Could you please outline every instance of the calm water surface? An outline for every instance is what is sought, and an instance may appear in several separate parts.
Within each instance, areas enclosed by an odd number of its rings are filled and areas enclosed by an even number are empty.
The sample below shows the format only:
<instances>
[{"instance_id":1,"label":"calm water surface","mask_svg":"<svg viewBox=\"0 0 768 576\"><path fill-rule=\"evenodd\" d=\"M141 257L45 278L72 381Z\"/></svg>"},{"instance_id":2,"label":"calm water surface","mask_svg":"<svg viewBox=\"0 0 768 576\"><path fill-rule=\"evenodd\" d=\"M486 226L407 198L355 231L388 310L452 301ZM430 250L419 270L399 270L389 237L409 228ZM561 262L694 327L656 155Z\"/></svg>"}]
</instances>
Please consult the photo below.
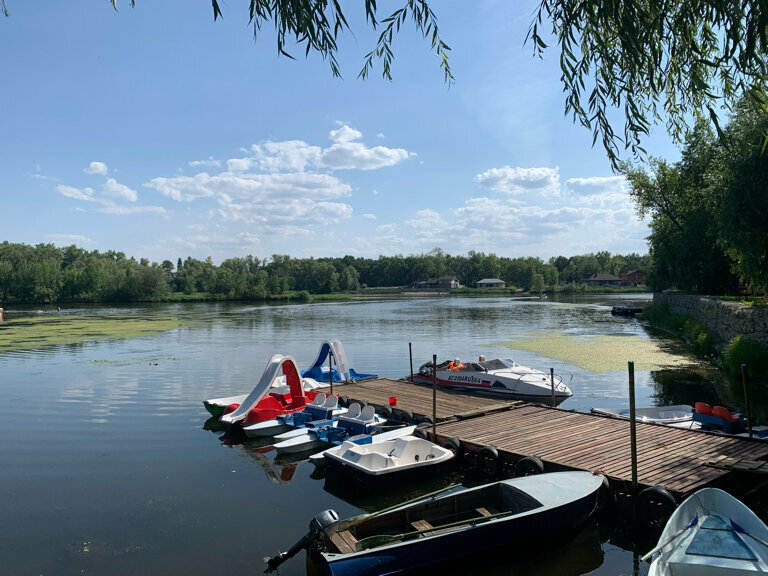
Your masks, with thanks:
<instances>
[{"instance_id":1,"label":"calm water surface","mask_svg":"<svg viewBox=\"0 0 768 576\"><path fill-rule=\"evenodd\" d=\"M303 535L313 514L331 507L344 516L433 489L435 485L411 486L378 501L360 501L327 487L308 462L277 461L257 444L230 443L222 433L203 429L207 417L202 399L250 392L273 353L292 355L303 368L312 361L323 339L340 338L354 369L399 379L409 372L408 343L413 342L415 368L436 353L439 358L512 357L522 364L563 373L575 394L561 406L579 410L627 404L627 377L624 371L593 374L561 361L507 348L500 343L516 336L550 331L587 336L613 334L654 338L674 350L674 343L648 333L638 322L610 316L611 296L556 301L434 298L285 306L207 305L148 306L137 310L150 318L171 313L197 318L204 325L146 337L0 354L4 402L0 403L0 573L11 575L170 575L257 574L264 569L263 559L287 548ZM491 554L449 567L457 573L548 575L647 574L648 563L638 563L631 538L616 533L613 526L590 524L570 542L550 542L544 551L523 559ZM638 405L730 399L729 385L704 368L692 371L671 370L636 373ZM280 574L305 574L303 553L281 567ZM641 555L651 545L640 543Z\"/></svg>"}]
</instances>

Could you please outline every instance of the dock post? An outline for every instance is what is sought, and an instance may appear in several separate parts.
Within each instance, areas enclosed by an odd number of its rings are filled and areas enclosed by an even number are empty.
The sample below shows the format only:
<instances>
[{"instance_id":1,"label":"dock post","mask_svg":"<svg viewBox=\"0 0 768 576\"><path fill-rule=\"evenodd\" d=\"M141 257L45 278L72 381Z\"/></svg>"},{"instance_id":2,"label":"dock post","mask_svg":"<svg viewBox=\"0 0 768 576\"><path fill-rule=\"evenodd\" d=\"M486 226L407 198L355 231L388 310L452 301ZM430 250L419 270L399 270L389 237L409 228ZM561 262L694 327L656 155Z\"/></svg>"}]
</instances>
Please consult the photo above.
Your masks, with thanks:
<instances>
[{"instance_id":1,"label":"dock post","mask_svg":"<svg viewBox=\"0 0 768 576\"><path fill-rule=\"evenodd\" d=\"M550 370L551 388L552 405L554 408L555 404L555 393L554 376L553 371L554 373L554 370L551 366Z\"/></svg>"},{"instance_id":2,"label":"dock post","mask_svg":"<svg viewBox=\"0 0 768 576\"><path fill-rule=\"evenodd\" d=\"M433 412L432 416L433 424L433 442L436 442L437 439L436 434L436 365L437 354L433 354Z\"/></svg>"},{"instance_id":3,"label":"dock post","mask_svg":"<svg viewBox=\"0 0 768 576\"><path fill-rule=\"evenodd\" d=\"M329 376L330 390L330 394L333 395L333 373L332 375L333 366L332 362L333 354L331 350L329 349L328 359L329 363Z\"/></svg>"},{"instance_id":4,"label":"dock post","mask_svg":"<svg viewBox=\"0 0 768 576\"><path fill-rule=\"evenodd\" d=\"M631 462L631 468L632 486L633 494L636 490L638 485L637 470L637 449L636 426L635 384L634 379L634 361L628 361L629 387L630 421Z\"/></svg>"},{"instance_id":5,"label":"dock post","mask_svg":"<svg viewBox=\"0 0 768 576\"><path fill-rule=\"evenodd\" d=\"M412 344L413 343L409 342L409 354L410 370L411 382L413 383L414 379L413 378L413 372L412 351Z\"/></svg>"},{"instance_id":6,"label":"dock post","mask_svg":"<svg viewBox=\"0 0 768 576\"><path fill-rule=\"evenodd\" d=\"M746 378L745 371L746 373L746 364L741 364L741 368L743 388L744 398L747 415L747 422L749 437L751 440L753 437L752 423L750 407L748 395L747 391Z\"/></svg>"}]
</instances>

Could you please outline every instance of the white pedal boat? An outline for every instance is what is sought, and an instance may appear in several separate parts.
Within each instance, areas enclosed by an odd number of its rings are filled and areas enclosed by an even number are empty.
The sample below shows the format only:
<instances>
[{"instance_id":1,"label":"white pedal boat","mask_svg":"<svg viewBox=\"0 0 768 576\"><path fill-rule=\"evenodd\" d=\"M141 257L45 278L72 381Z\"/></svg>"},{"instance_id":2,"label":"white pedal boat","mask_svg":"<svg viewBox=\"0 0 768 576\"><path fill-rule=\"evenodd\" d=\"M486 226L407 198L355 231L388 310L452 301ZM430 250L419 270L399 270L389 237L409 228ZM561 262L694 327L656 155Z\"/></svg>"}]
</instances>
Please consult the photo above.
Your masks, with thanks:
<instances>
[{"instance_id":1,"label":"white pedal boat","mask_svg":"<svg viewBox=\"0 0 768 576\"><path fill-rule=\"evenodd\" d=\"M329 419L347 413L347 409L338 407L339 396L335 395L328 395L319 391L311 403L305 406L303 411L290 413L270 420L260 422L250 425L244 426L243 430L248 438L266 437L280 434L293 429L303 428L308 422Z\"/></svg>"},{"instance_id":2,"label":"white pedal boat","mask_svg":"<svg viewBox=\"0 0 768 576\"><path fill-rule=\"evenodd\" d=\"M354 403L349 406L347 413L335 419L308 423L306 428L295 429L275 436L276 441L274 448L278 454L303 452L327 444L339 444L345 440L356 436L367 435L380 431L380 426L387 421L376 414L372 405L361 409L360 404Z\"/></svg>"},{"instance_id":3,"label":"white pedal boat","mask_svg":"<svg viewBox=\"0 0 768 576\"><path fill-rule=\"evenodd\" d=\"M325 451L324 456L329 473L351 474L363 479L378 477L392 478L392 476L438 468L452 459L455 455L452 451L428 440L413 436L401 436L390 440L362 445L347 441L338 446Z\"/></svg>"}]
</instances>

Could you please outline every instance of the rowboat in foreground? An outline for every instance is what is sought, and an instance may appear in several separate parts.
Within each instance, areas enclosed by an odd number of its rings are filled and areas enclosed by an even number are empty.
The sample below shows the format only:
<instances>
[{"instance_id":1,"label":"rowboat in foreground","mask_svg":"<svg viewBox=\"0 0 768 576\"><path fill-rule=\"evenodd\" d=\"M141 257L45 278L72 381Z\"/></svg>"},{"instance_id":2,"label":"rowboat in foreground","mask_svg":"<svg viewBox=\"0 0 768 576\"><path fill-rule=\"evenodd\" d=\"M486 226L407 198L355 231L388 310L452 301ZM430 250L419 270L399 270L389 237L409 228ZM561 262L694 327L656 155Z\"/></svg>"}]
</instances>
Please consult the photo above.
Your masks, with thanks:
<instances>
[{"instance_id":1,"label":"rowboat in foreground","mask_svg":"<svg viewBox=\"0 0 768 576\"><path fill-rule=\"evenodd\" d=\"M551 473L510 479L438 495L377 513L360 515L340 521L337 512L329 510L317 515L310 524L310 531L290 549L268 561L269 571L273 569L305 547L313 562L328 574L370 576L419 568L437 562L505 545L520 545L573 530L587 519L597 507L599 491L603 484L603 476L579 471Z\"/></svg>"},{"instance_id":2,"label":"rowboat in foreground","mask_svg":"<svg viewBox=\"0 0 768 576\"><path fill-rule=\"evenodd\" d=\"M635 421L652 422L683 428L698 429L701 425L693 420L693 407L689 405L674 405L670 406L637 408L635 411ZM594 407L590 409L592 413L617 417L629 419L630 415L629 408L624 407L620 408L600 408Z\"/></svg>"},{"instance_id":3,"label":"rowboat in foreground","mask_svg":"<svg viewBox=\"0 0 768 576\"><path fill-rule=\"evenodd\" d=\"M558 375L545 373L535 369L523 366L510 359L500 359L486 360L481 356L478 362L461 363L458 359L443 362L434 367L432 362L427 362L420 367L417 373L407 377L406 380L424 384L433 384L433 372L436 368L436 384L442 387L472 391L515 399L551 403L553 395L556 404L573 395L571 391Z\"/></svg>"},{"instance_id":4,"label":"rowboat in foreground","mask_svg":"<svg viewBox=\"0 0 768 576\"><path fill-rule=\"evenodd\" d=\"M704 488L691 495L677 508L668 521L659 539L658 545L644 556L643 561L653 557L648 576L696 575L707 576L728 576L768 572L768 527L744 504L724 491L714 488Z\"/></svg>"}]
</instances>

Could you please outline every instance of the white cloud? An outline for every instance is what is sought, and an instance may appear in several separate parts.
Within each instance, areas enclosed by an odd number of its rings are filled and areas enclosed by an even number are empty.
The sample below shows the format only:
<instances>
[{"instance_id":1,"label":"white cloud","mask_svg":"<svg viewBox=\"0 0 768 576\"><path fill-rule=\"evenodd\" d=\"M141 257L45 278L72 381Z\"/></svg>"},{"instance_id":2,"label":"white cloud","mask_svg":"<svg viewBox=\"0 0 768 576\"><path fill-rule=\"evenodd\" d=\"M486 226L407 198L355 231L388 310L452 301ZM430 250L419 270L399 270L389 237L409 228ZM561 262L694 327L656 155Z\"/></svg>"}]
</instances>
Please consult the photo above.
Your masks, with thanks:
<instances>
[{"instance_id":1,"label":"white cloud","mask_svg":"<svg viewBox=\"0 0 768 576\"><path fill-rule=\"evenodd\" d=\"M505 166L501 168L493 168L475 176L475 181L487 188L512 195L533 194L548 196L560 194L559 170L557 167L553 168L542 167L526 168Z\"/></svg>"},{"instance_id":2,"label":"white cloud","mask_svg":"<svg viewBox=\"0 0 768 576\"><path fill-rule=\"evenodd\" d=\"M377 220L377 218L374 214L368 213L366 213L361 216L365 219L373 220Z\"/></svg>"},{"instance_id":3,"label":"white cloud","mask_svg":"<svg viewBox=\"0 0 768 576\"><path fill-rule=\"evenodd\" d=\"M73 244L82 245L92 244L93 240L86 236L78 234L51 234L47 237L52 240L54 244L60 245L60 246L64 245L68 246Z\"/></svg>"},{"instance_id":4,"label":"white cloud","mask_svg":"<svg viewBox=\"0 0 768 576\"><path fill-rule=\"evenodd\" d=\"M200 167L221 167L221 162L215 159L211 156L206 160L201 160L191 161L187 164L191 167L197 168Z\"/></svg>"},{"instance_id":5,"label":"white cloud","mask_svg":"<svg viewBox=\"0 0 768 576\"><path fill-rule=\"evenodd\" d=\"M87 168L83 169L83 173L94 175L95 174L102 175L106 175L108 170L107 166L104 162L92 161Z\"/></svg>"},{"instance_id":6,"label":"white cloud","mask_svg":"<svg viewBox=\"0 0 768 576\"><path fill-rule=\"evenodd\" d=\"M347 143L362 138L362 133L346 125L342 125L338 130L331 130L329 136L330 140L336 143Z\"/></svg>"},{"instance_id":7,"label":"white cloud","mask_svg":"<svg viewBox=\"0 0 768 576\"><path fill-rule=\"evenodd\" d=\"M90 188L79 189L68 185L57 185L56 190L63 196L79 200L88 201L93 201L93 190Z\"/></svg>"},{"instance_id":8,"label":"white cloud","mask_svg":"<svg viewBox=\"0 0 768 576\"><path fill-rule=\"evenodd\" d=\"M107 178L107 180L102 187L103 193L108 196L125 200L131 202L135 202L137 199L137 192L129 187L118 182L112 178Z\"/></svg>"}]
</instances>

